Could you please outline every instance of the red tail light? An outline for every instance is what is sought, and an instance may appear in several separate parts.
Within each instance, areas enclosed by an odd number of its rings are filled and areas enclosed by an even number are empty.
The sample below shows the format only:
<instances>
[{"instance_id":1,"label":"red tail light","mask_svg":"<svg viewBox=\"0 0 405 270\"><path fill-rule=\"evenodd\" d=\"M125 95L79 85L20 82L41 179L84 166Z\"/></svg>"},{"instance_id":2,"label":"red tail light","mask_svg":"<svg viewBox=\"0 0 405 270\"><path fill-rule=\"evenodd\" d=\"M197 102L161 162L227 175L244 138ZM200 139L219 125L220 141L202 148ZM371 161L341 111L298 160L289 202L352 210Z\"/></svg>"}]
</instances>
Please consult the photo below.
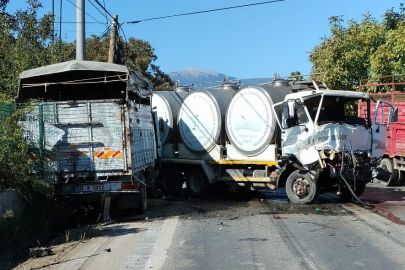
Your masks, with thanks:
<instances>
[{"instance_id":1,"label":"red tail light","mask_svg":"<svg viewBox=\"0 0 405 270\"><path fill-rule=\"evenodd\" d=\"M138 187L137 183L132 184L131 182L123 182L121 185L121 190L137 190L138 188Z\"/></svg>"}]
</instances>

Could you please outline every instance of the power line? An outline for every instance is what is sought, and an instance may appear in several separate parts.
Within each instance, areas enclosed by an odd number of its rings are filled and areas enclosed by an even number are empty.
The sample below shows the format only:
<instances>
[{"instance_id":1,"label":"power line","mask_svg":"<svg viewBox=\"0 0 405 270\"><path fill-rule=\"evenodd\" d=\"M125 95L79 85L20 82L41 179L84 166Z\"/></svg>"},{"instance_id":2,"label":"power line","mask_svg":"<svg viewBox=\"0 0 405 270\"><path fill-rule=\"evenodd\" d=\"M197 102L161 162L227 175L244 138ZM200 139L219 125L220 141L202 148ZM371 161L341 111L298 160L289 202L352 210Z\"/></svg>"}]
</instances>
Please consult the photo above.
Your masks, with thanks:
<instances>
[{"instance_id":1,"label":"power line","mask_svg":"<svg viewBox=\"0 0 405 270\"><path fill-rule=\"evenodd\" d=\"M100 31L96 32L92 32L86 31L86 34L96 34L105 33L105 31L103 32ZM65 30L62 32L68 32L75 33L78 31L76 30Z\"/></svg>"},{"instance_id":2,"label":"power line","mask_svg":"<svg viewBox=\"0 0 405 270\"><path fill-rule=\"evenodd\" d=\"M110 31L111 27L112 26L108 26L104 31L103 33L98 36L99 39L105 35Z\"/></svg>"},{"instance_id":3,"label":"power line","mask_svg":"<svg viewBox=\"0 0 405 270\"><path fill-rule=\"evenodd\" d=\"M108 25L109 21L107 17L107 12L105 12L105 15L107 22ZM106 8L105 0L103 0L103 5L105 10Z\"/></svg>"},{"instance_id":4,"label":"power line","mask_svg":"<svg viewBox=\"0 0 405 270\"><path fill-rule=\"evenodd\" d=\"M121 31L124 37L125 43L124 41L123 48L123 52L122 59L126 59L124 58L129 55L129 52L128 41L126 37L125 33L122 27L121 28L122 24L118 24L118 32L120 32Z\"/></svg>"},{"instance_id":5,"label":"power line","mask_svg":"<svg viewBox=\"0 0 405 270\"><path fill-rule=\"evenodd\" d=\"M106 23L102 23L97 21L98 22L89 22L87 21L83 23L88 24L100 24L107 25ZM65 22L60 22L58 23L71 24L76 24L79 22L73 21L67 21Z\"/></svg>"},{"instance_id":6,"label":"power line","mask_svg":"<svg viewBox=\"0 0 405 270\"><path fill-rule=\"evenodd\" d=\"M101 24L105 24L103 23L102 23L89 14L90 13L85 12L86 14L97 22ZM76 4L75 4L70 0L66 0L69 2L77 8L78 8ZM80 9L80 10L84 11L81 9Z\"/></svg>"},{"instance_id":7,"label":"power line","mask_svg":"<svg viewBox=\"0 0 405 270\"><path fill-rule=\"evenodd\" d=\"M105 6L102 5L98 0L94 0L108 15L112 18L114 17L109 13L105 7Z\"/></svg>"},{"instance_id":8,"label":"power line","mask_svg":"<svg viewBox=\"0 0 405 270\"><path fill-rule=\"evenodd\" d=\"M105 24L108 24L109 20L106 13L104 13L90 0L87 1L98 11L104 16L105 16L106 20L107 18L107 23Z\"/></svg>"},{"instance_id":9,"label":"power line","mask_svg":"<svg viewBox=\"0 0 405 270\"><path fill-rule=\"evenodd\" d=\"M226 10L254 6L268 4L285 1L287 0L272 0L274 1L269 1L256 3L241 5L228 7L215 9L201 11L185 13L178 14L165 16L158 17L141 20L125 22L128 24L134 24L146 21L156 20L168 18L183 16L199 14L213 12Z\"/></svg>"}]
</instances>

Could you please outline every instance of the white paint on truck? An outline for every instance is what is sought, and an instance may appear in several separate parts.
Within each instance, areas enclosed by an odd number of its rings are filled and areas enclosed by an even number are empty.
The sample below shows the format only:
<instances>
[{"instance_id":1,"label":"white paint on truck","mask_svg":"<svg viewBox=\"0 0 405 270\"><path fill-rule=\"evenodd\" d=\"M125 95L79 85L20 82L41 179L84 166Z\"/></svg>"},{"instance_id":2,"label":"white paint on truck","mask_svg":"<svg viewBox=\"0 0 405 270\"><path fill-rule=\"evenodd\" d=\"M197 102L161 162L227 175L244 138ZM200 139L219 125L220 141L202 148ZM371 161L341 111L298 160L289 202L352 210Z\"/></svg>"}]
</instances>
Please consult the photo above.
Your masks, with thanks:
<instances>
[{"instance_id":1,"label":"white paint on truck","mask_svg":"<svg viewBox=\"0 0 405 270\"><path fill-rule=\"evenodd\" d=\"M275 125L275 121L272 116L270 100L268 94L255 88L248 87L239 90L232 99L229 105L226 116L226 124L228 136L237 149L244 153L260 152L269 141L269 139L274 131Z\"/></svg>"},{"instance_id":2,"label":"white paint on truck","mask_svg":"<svg viewBox=\"0 0 405 270\"><path fill-rule=\"evenodd\" d=\"M179 132L181 140L188 149L197 153L203 153L211 151L214 148L219 136L221 127L221 117L219 108L214 98L207 93L201 92L192 92L188 94L180 108L178 119Z\"/></svg>"}]
</instances>

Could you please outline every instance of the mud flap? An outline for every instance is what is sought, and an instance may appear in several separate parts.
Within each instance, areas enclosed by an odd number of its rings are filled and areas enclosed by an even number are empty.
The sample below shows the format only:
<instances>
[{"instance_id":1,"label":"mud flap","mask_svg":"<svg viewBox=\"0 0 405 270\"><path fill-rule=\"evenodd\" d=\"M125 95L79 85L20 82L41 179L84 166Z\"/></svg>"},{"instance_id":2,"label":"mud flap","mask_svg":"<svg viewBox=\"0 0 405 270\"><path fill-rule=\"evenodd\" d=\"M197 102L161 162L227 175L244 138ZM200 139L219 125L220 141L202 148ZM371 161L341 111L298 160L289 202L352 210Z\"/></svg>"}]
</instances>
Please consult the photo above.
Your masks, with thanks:
<instances>
[{"instance_id":1,"label":"mud flap","mask_svg":"<svg viewBox=\"0 0 405 270\"><path fill-rule=\"evenodd\" d=\"M109 193L104 193L103 198L104 203L103 212L103 222L107 222L110 221L110 215L109 217L111 201L111 197Z\"/></svg>"}]
</instances>

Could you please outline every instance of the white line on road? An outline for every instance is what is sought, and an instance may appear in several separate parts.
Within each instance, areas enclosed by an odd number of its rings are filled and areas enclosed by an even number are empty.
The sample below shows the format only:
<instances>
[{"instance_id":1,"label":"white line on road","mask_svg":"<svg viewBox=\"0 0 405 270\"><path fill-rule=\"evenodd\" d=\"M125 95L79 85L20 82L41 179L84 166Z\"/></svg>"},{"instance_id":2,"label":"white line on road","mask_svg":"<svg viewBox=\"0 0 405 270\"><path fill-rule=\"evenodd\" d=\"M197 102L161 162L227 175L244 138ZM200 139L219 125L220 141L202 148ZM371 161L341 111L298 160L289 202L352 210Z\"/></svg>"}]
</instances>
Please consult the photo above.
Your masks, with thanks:
<instances>
[{"instance_id":1,"label":"white line on road","mask_svg":"<svg viewBox=\"0 0 405 270\"><path fill-rule=\"evenodd\" d=\"M145 269L162 269L167 257L168 252L172 242L178 222L178 217L173 217L165 220L154 244L152 253L145 265Z\"/></svg>"}]
</instances>

